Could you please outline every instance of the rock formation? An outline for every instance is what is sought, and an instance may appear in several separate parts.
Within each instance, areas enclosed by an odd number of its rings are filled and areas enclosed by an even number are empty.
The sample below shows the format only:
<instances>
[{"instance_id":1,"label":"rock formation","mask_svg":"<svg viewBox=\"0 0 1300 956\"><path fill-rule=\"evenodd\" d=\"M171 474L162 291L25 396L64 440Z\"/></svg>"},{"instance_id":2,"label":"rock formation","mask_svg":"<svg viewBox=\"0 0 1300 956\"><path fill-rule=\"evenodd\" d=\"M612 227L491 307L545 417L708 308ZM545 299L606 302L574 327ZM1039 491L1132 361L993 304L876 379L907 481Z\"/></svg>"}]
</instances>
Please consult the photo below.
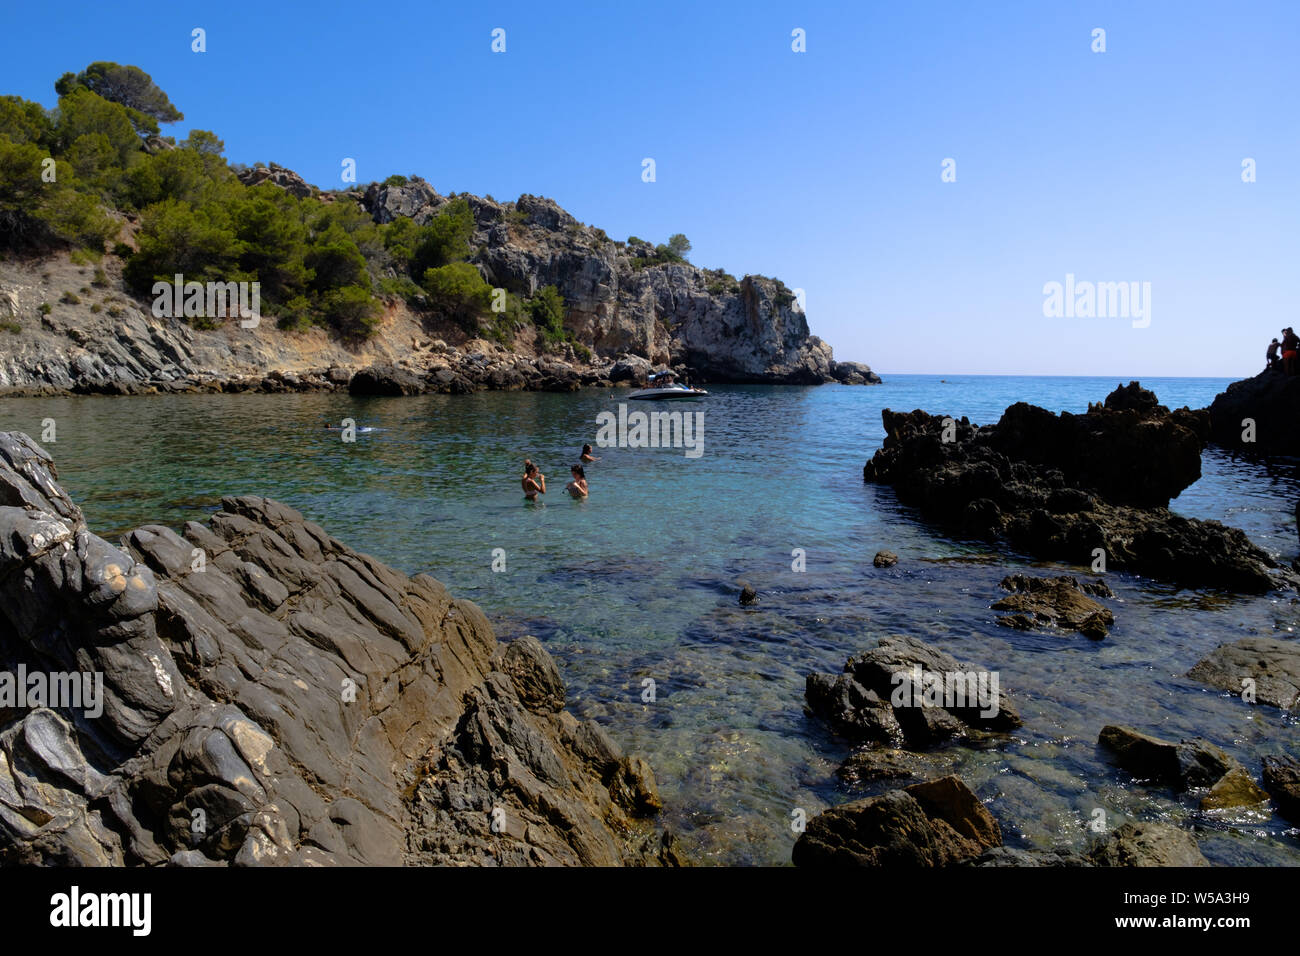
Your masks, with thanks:
<instances>
[{"instance_id":1,"label":"rock formation","mask_svg":"<svg viewBox=\"0 0 1300 956\"><path fill-rule=\"evenodd\" d=\"M1248 679L1252 682L1249 687L1255 702L1290 710L1300 707L1300 649L1294 640L1279 640L1267 637L1248 637L1229 644L1221 645L1194 666L1187 676L1213 687L1241 696L1248 687L1244 682Z\"/></svg>"},{"instance_id":2,"label":"rock formation","mask_svg":"<svg viewBox=\"0 0 1300 956\"><path fill-rule=\"evenodd\" d=\"M1277 586L1274 561L1238 530L1213 521L1186 519L1167 510L1169 500L1200 477L1200 454L1208 435L1208 415L1183 408L1171 412L1135 382L1112 392L1101 405L1091 405L1084 415L1056 414L1021 402L1009 407L997 424L981 427L920 411L898 413L884 409L885 442L863 469L864 480L892 485L899 499L956 534L988 540L1003 539L1037 557L1090 566L1103 559L1105 570L1121 569L1193 587L1214 587L1260 594Z\"/></svg>"},{"instance_id":3,"label":"rock formation","mask_svg":"<svg viewBox=\"0 0 1300 956\"><path fill-rule=\"evenodd\" d=\"M1242 451L1292 456L1300 454L1300 434L1295 425L1300 419L1300 376L1288 376L1277 368L1262 372L1251 378L1232 383L1224 392L1219 394L1208 408L1211 440L1224 447Z\"/></svg>"},{"instance_id":4,"label":"rock formation","mask_svg":"<svg viewBox=\"0 0 1300 956\"><path fill-rule=\"evenodd\" d=\"M154 524L129 533L118 548L93 534L59 484L51 457L24 434L0 433L0 675L47 674L50 689L40 698L0 700L0 863L87 864L599 864L677 862L674 849L646 820L660 806L652 774L643 760L624 755L598 724L578 721L564 711L565 687L553 662L534 638L500 646L482 612L425 575L410 577L348 547L290 508L260 497L227 498L207 526L191 521L181 534ZM86 673L102 681L98 703L53 692L58 681Z\"/></svg>"},{"instance_id":5,"label":"rock formation","mask_svg":"<svg viewBox=\"0 0 1300 956\"><path fill-rule=\"evenodd\" d=\"M1209 788L1201 803L1201 809L1225 809L1238 806L1254 806L1266 801L1268 795L1257 786L1244 768L1219 747L1201 738L1171 742L1144 734L1130 727L1109 724L1101 732L1098 743L1112 752L1118 764L1139 779L1150 780L1178 791Z\"/></svg>"},{"instance_id":6,"label":"rock formation","mask_svg":"<svg viewBox=\"0 0 1300 956\"><path fill-rule=\"evenodd\" d=\"M998 619L999 624L1027 630L1045 624L1079 632L1092 639L1099 640L1105 638L1114 622L1113 613L1093 598L1115 596L1103 581L1089 581L1082 583L1070 576L1040 577L1016 573L1003 579L999 586L1012 593L992 604L991 609L1012 612Z\"/></svg>"}]
</instances>

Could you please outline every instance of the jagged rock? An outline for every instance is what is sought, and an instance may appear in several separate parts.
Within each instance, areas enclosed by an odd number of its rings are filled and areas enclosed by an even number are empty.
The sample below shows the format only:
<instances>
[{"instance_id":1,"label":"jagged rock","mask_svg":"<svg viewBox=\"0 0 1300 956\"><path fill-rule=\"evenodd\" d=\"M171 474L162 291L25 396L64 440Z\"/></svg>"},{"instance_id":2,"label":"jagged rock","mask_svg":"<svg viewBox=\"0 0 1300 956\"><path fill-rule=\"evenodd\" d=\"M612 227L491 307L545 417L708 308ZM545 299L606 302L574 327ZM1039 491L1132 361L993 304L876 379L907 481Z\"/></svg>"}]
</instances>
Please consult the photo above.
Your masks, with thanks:
<instances>
[{"instance_id":1,"label":"jagged rock","mask_svg":"<svg viewBox=\"0 0 1300 956\"><path fill-rule=\"evenodd\" d=\"M751 585L746 582L740 582L741 586L741 591L739 597L739 603L743 606L748 606L757 603L758 597L756 590Z\"/></svg>"},{"instance_id":2,"label":"jagged rock","mask_svg":"<svg viewBox=\"0 0 1300 956\"><path fill-rule=\"evenodd\" d=\"M1286 755L1267 755L1262 760L1264 788L1273 799L1280 815L1294 824L1300 824L1300 760Z\"/></svg>"},{"instance_id":3,"label":"jagged rock","mask_svg":"<svg viewBox=\"0 0 1300 956\"><path fill-rule=\"evenodd\" d=\"M285 190L296 197L306 198L316 194L316 188L305 182L298 173L271 162L269 167L257 166L241 171L237 176L243 184L250 187L268 182Z\"/></svg>"},{"instance_id":4,"label":"jagged rock","mask_svg":"<svg viewBox=\"0 0 1300 956\"><path fill-rule=\"evenodd\" d=\"M792 848L792 861L799 866L869 866L936 867L954 865L978 856L984 850L1002 844L1001 832L997 822L959 778L950 776L835 807L815 816Z\"/></svg>"},{"instance_id":5,"label":"jagged rock","mask_svg":"<svg viewBox=\"0 0 1300 956\"><path fill-rule=\"evenodd\" d=\"M833 731L854 741L922 749L975 729L1001 733L1021 725L1021 718L1007 695L995 684L992 672L977 670L909 635L881 638L876 648L849 659L840 675L812 674L807 676L805 696L810 713L827 721Z\"/></svg>"},{"instance_id":6,"label":"jagged rock","mask_svg":"<svg viewBox=\"0 0 1300 956\"><path fill-rule=\"evenodd\" d=\"M361 396L406 396L420 394L423 390L424 384L420 376L409 370L390 365L377 365L357 371L349 381L348 390L350 394Z\"/></svg>"},{"instance_id":7,"label":"jagged rock","mask_svg":"<svg viewBox=\"0 0 1300 956\"><path fill-rule=\"evenodd\" d=\"M418 177L412 177L406 183L399 185L370 184L363 198L363 205L377 223L384 224L399 218L409 218L421 225L427 223L447 201L430 184Z\"/></svg>"},{"instance_id":8,"label":"jagged rock","mask_svg":"<svg viewBox=\"0 0 1300 956\"><path fill-rule=\"evenodd\" d=\"M853 385L882 384L882 378L864 363L832 361L830 371L833 378L842 384Z\"/></svg>"},{"instance_id":9,"label":"jagged rock","mask_svg":"<svg viewBox=\"0 0 1300 956\"><path fill-rule=\"evenodd\" d=\"M1013 593L991 604L991 609L1013 612L999 619L1000 624L1024 629L1045 624L1079 632L1092 639L1104 639L1114 622L1113 613L1090 596L1115 597L1104 581L1081 582L1071 576L1039 577L1015 573L1000 581L1000 587Z\"/></svg>"},{"instance_id":10,"label":"jagged rock","mask_svg":"<svg viewBox=\"0 0 1300 956\"><path fill-rule=\"evenodd\" d=\"M674 862L675 853L638 817L660 805L649 766L620 752L607 735L563 712L563 681L540 643L528 638L501 648L482 612L425 575L410 577L346 546L283 504L259 497L227 498L207 525L189 522L182 535L156 524L136 529L118 549L93 534L60 486L50 456L24 434L0 433L0 669L93 674L102 679L102 714L62 699L40 707L0 709L0 863L101 865L594 864Z\"/></svg>"},{"instance_id":11,"label":"jagged rock","mask_svg":"<svg viewBox=\"0 0 1300 956\"><path fill-rule=\"evenodd\" d=\"M1260 453L1292 456L1300 454L1300 438L1294 425L1300 415L1300 376L1286 376L1280 367L1262 372L1248 379L1232 383L1213 400L1207 411L1210 423L1210 438L1217 444L1230 448ZM1247 418L1254 422L1254 429L1248 428ZM1243 441L1248 435L1253 441Z\"/></svg>"},{"instance_id":12,"label":"jagged rock","mask_svg":"<svg viewBox=\"0 0 1300 956\"><path fill-rule=\"evenodd\" d=\"M1149 822L1138 823L1129 822L1113 831L1107 838L1097 843L1087 854L1088 861L1095 866L1118 867L1157 867L1210 866L1201 853L1194 837L1189 833L1169 824Z\"/></svg>"},{"instance_id":13,"label":"jagged rock","mask_svg":"<svg viewBox=\"0 0 1300 956\"><path fill-rule=\"evenodd\" d=\"M1247 637L1230 644L1221 645L1194 666L1186 676L1213 687L1241 696L1245 691L1244 679L1253 681L1254 701L1292 711L1300 705L1300 646L1294 641L1282 641L1264 637Z\"/></svg>"},{"instance_id":14,"label":"jagged rock","mask_svg":"<svg viewBox=\"0 0 1300 956\"><path fill-rule=\"evenodd\" d=\"M879 568L885 568L895 566L898 562L898 556L891 551L885 550L877 552L873 559L873 566Z\"/></svg>"},{"instance_id":15,"label":"jagged rock","mask_svg":"<svg viewBox=\"0 0 1300 956\"><path fill-rule=\"evenodd\" d=\"M1160 739L1121 725L1108 725L1101 731L1098 742L1113 752L1119 765L1141 779L1156 780L1180 790L1212 786L1231 771L1240 769L1240 765L1217 746L1200 738L1184 740L1177 743Z\"/></svg>"},{"instance_id":16,"label":"jagged rock","mask_svg":"<svg viewBox=\"0 0 1300 956\"><path fill-rule=\"evenodd\" d=\"M1168 511L1167 501L1200 476L1200 453L1209 430L1207 413L1182 409L1172 412L1157 403L1153 394L1134 383L1113 391L1103 405L1091 405L1086 415L1056 414L1021 402L1008 408L996 425L981 427L919 411L904 413L883 410L886 440L864 468L863 480L892 485L899 500L917 507L929 518L958 534L990 540L1003 539L1037 557L1091 565L1102 550L1108 570L1122 569L1195 587L1214 587L1260 593L1278 585L1270 571L1277 564L1239 530L1215 522L1187 519Z\"/></svg>"}]
</instances>

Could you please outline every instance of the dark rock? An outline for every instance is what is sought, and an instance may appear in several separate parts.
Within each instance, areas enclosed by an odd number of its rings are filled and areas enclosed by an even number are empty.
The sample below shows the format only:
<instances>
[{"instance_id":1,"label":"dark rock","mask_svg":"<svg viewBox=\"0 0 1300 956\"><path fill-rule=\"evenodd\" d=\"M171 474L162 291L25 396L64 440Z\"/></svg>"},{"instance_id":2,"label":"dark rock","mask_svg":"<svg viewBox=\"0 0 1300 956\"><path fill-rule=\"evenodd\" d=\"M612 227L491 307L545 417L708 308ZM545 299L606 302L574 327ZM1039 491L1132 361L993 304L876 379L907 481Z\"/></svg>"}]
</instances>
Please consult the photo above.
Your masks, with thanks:
<instances>
[{"instance_id":1,"label":"dark rock","mask_svg":"<svg viewBox=\"0 0 1300 956\"><path fill-rule=\"evenodd\" d=\"M563 709L566 695L565 686L554 661L535 637L525 636L509 643L506 647L503 656L502 670L512 678L522 703L531 711L541 714L557 713Z\"/></svg>"},{"instance_id":2,"label":"dark rock","mask_svg":"<svg viewBox=\"0 0 1300 956\"><path fill-rule=\"evenodd\" d=\"M757 603L758 599L757 593L753 587L746 582L741 582L742 587L739 598L739 603L743 606L748 606Z\"/></svg>"},{"instance_id":3,"label":"dark rock","mask_svg":"<svg viewBox=\"0 0 1300 956\"><path fill-rule=\"evenodd\" d=\"M792 861L799 866L862 866L939 867L957 864L1001 843L1000 827L976 797L957 777L948 777L835 807L812 818L792 850Z\"/></svg>"},{"instance_id":4,"label":"dark rock","mask_svg":"<svg viewBox=\"0 0 1300 956\"><path fill-rule=\"evenodd\" d=\"M1216 397L1208 408L1211 440L1222 446L1243 451L1292 456L1300 454L1300 438L1294 425L1300 416L1300 377L1287 375L1279 368L1264 371L1249 379L1232 383ZM1246 419L1254 421L1253 442L1242 441L1250 432Z\"/></svg>"},{"instance_id":5,"label":"dark rock","mask_svg":"<svg viewBox=\"0 0 1300 956\"><path fill-rule=\"evenodd\" d=\"M1193 587L1214 587L1260 593L1279 585L1270 572L1277 564L1236 528L1181 517L1167 510L1168 500L1200 477L1200 455L1209 429L1207 413L1181 409L1172 412L1156 403L1154 395L1134 383L1116 391L1082 415L1056 414L1021 402L1008 408L996 425L981 427L921 412L882 412L887 438L863 470L865 481L892 485L899 501L916 506L930 519L958 534L993 540L1001 539L1037 557L1091 566L1101 550L1108 570L1122 569Z\"/></svg>"},{"instance_id":6,"label":"dark rock","mask_svg":"<svg viewBox=\"0 0 1300 956\"><path fill-rule=\"evenodd\" d=\"M983 867L1084 867L1094 866L1092 862L1082 855L1070 849L1038 850L1029 850L1006 847L995 847L986 851L973 860L967 861L965 865Z\"/></svg>"},{"instance_id":7,"label":"dark rock","mask_svg":"<svg viewBox=\"0 0 1300 956\"><path fill-rule=\"evenodd\" d=\"M1221 645L1193 667L1187 676L1211 686L1241 696L1244 690L1243 680L1248 679L1254 682L1255 701L1293 711L1300 703L1300 644L1294 641L1282 641L1264 637L1247 637L1230 644Z\"/></svg>"},{"instance_id":8,"label":"dark rock","mask_svg":"<svg viewBox=\"0 0 1300 956\"><path fill-rule=\"evenodd\" d=\"M1273 799L1280 815L1291 822L1300 825L1300 760L1286 755L1270 755L1264 757L1262 761L1264 788Z\"/></svg>"},{"instance_id":9,"label":"dark rock","mask_svg":"<svg viewBox=\"0 0 1300 956\"><path fill-rule=\"evenodd\" d=\"M1185 740L1176 743L1159 739L1122 725L1107 725L1101 732L1098 743L1115 753L1117 764L1141 779L1155 780L1181 790L1202 787L1210 787L1231 771L1241 766L1220 748L1200 738Z\"/></svg>"},{"instance_id":10,"label":"dark rock","mask_svg":"<svg viewBox=\"0 0 1300 956\"><path fill-rule=\"evenodd\" d=\"M891 551L885 550L877 552L873 559L873 566L880 568L892 567L898 563L898 556Z\"/></svg>"},{"instance_id":11,"label":"dark rock","mask_svg":"<svg viewBox=\"0 0 1300 956\"><path fill-rule=\"evenodd\" d=\"M1022 629L1037 625L1046 624L1077 631L1092 639L1104 639L1114 622L1113 613L1088 595L1115 597L1108 586L1099 581L1081 583L1071 576L1039 577L1015 573L1003 579L999 586L1013 593L991 604L992 609L1012 612L1011 616L1000 618L998 623Z\"/></svg>"},{"instance_id":12,"label":"dark rock","mask_svg":"<svg viewBox=\"0 0 1300 956\"><path fill-rule=\"evenodd\" d=\"M830 367L830 374L834 379L842 384L855 385L882 384L882 379L870 367L862 363L833 361Z\"/></svg>"},{"instance_id":13,"label":"dark rock","mask_svg":"<svg viewBox=\"0 0 1300 956\"><path fill-rule=\"evenodd\" d=\"M1200 802L1200 809L1206 811L1258 806L1268 800L1269 794L1259 787L1244 768L1238 767L1230 770L1217 780Z\"/></svg>"},{"instance_id":14,"label":"dark rock","mask_svg":"<svg viewBox=\"0 0 1300 956\"><path fill-rule=\"evenodd\" d=\"M423 391L423 383L421 377L415 372L390 365L375 365L356 372L349 381L348 390L350 394L361 396L407 396L419 394Z\"/></svg>"},{"instance_id":15,"label":"dark rock","mask_svg":"<svg viewBox=\"0 0 1300 956\"><path fill-rule=\"evenodd\" d=\"M975 669L909 635L882 638L875 649L849 659L840 675L811 674L806 681L806 699L810 713L826 720L833 731L854 741L923 749L974 729L1001 733L1021 725L1019 714L1005 693L994 682L994 673ZM979 699L981 690L988 697L984 702Z\"/></svg>"}]
</instances>

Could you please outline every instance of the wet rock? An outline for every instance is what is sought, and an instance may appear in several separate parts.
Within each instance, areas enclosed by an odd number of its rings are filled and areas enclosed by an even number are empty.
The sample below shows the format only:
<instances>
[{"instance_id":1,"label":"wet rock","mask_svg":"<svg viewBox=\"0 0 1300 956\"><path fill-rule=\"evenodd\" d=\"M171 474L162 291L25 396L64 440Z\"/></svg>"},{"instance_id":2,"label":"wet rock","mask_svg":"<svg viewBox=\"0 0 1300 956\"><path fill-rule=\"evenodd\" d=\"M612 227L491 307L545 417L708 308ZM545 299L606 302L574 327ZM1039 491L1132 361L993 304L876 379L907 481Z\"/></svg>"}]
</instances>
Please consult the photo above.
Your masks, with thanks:
<instances>
[{"instance_id":1,"label":"wet rock","mask_svg":"<svg viewBox=\"0 0 1300 956\"><path fill-rule=\"evenodd\" d=\"M977 670L909 635L882 638L875 649L849 659L840 675L811 674L806 681L806 699L810 713L826 720L834 731L854 741L923 749L972 730L1003 732L1021 726L1021 718L1008 696L1002 692L994 672Z\"/></svg>"},{"instance_id":2,"label":"wet rock","mask_svg":"<svg viewBox=\"0 0 1300 956\"><path fill-rule=\"evenodd\" d=\"M739 598L739 603L743 606L749 606L758 602L758 596L756 591L751 585L746 582L741 582L742 587Z\"/></svg>"},{"instance_id":3,"label":"wet rock","mask_svg":"<svg viewBox=\"0 0 1300 956\"><path fill-rule=\"evenodd\" d=\"M1130 727L1119 725L1106 725L1099 736L1099 744L1113 752L1119 765L1141 779L1156 780L1180 790L1212 786L1231 771L1241 769L1239 764L1217 746L1200 738L1185 740L1175 743L1144 734Z\"/></svg>"},{"instance_id":4,"label":"wet rock","mask_svg":"<svg viewBox=\"0 0 1300 956\"><path fill-rule=\"evenodd\" d=\"M1095 581L1080 583L1078 579L1069 576L1039 577L1016 573L1003 579L999 586L1013 593L991 604L992 609L1013 612L1010 616L999 619L998 623L1023 629L1034 626L1049 625L1080 632L1091 639L1100 640L1106 636L1114 622L1113 613L1091 596L1115 597L1105 582Z\"/></svg>"},{"instance_id":5,"label":"wet rock","mask_svg":"<svg viewBox=\"0 0 1300 956\"><path fill-rule=\"evenodd\" d=\"M116 548L94 535L60 486L50 456L24 435L0 433L0 671L53 671L102 677L102 715L78 706L0 709L0 864L133 865L653 864L672 857L647 817L660 806L652 771L640 758L624 758L607 735L563 712L564 686L554 663L535 639L523 638L501 650L483 613L423 574L411 578L345 545L289 507L255 495L224 499L207 526L190 522L181 535L163 526L145 525ZM201 571L191 562L195 548L207 557Z\"/></svg>"},{"instance_id":6,"label":"wet rock","mask_svg":"<svg viewBox=\"0 0 1300 956\"><path fill-rule=\"evenodd\" d=\"M1000 827L976 797L957 777L948 777L835 807L812 818L792 849L792 861L799 866L939 867L953 865L977 857L982 851L1001 844Z\"/></svg>"},{"instance_id":7,"label":"wet rock","mask_svg":"<svg viewBox=\"0 0 1300 956\"><path fill-rule=\"evenodd\" d=\"M951 763L938 755L924 754L893 748L866 748L853 752L837 770L837 775L848 787L859 787L882 780L911 780L936 777L936 769Z\"/></svg>"},{"instance_id":8,"label":"wet rock","mask_svg":"<svg viewBox=\"0 0 1300 956\"><path fill-rule=\"evenodd\" d=\"M1113 391L1102 405L1091 405L1085 415L1055 414L1023 402L1009 407L997 424L981 427L922 412L882 412L887 439L864 468L864 481L891 485L900 501L917 507L927 518L957 534L1006 542L1037 557L1091 566L1101 551L1108 570L1122 569L1193 587L1216 587L1259 594L1276 586L1274 561L1237 529L1181 517L1167 510L1168 501L1200 477L1200 454L1209 433L1208 415L1186 409L1171 411L1157 403L1153 394L1134 383Z\"/></svg>"},{"instance_id":9,"label":"wet rock","mask_svg":"<svg viewBox=\"0 0 1300 956\"><path fill-rule=\"evenodd\" d=\"M1286 755L1271 755L1263 757L1263 787L1273 799L1280 815L1294 824L1300 824L1300 760Z\"/></svg>"},{"instance_id":10,"label":"wet rock","mask_svg":"<svg viewBox=\"0 0 1300 956\"><path fill-rule=\"evenodd\" d=\"M1129 822L1118 828L1105 839L1097 843L1087 854L1087 858L1093 866L1120 867L1201 867L1210 865L1201 853L1194 837L1189 833L1169 824L1149 822Z\"/></svg>"},{"instance_id":11,"label":"wet rock","mask_svg":"<svg viewBox=\"0 0 1300 956\"><path fill-rule=\"evenodd\" d=\"M1213 687L1240 696L1248 686L1253 687L1255 701L1292 711L1300 704L1300 644L1294 641L1282 641L1265 637L1247 637L1230 644L1221 645L1193 667L1186 676ZM1254 685L1243 684L1248 678Z\"/></svg>"},{"instance_id":12,"label":"wet rock","mask_svg":"<svg viewBox=\"0 0 1300 956\"><path fill-rule=\"evenodd\" d=\"M885 568L895 566L898 562L898 556L891 551L885 550L877 552L873 559L873 566L879 568Z\"/></svg>"},{"instance_id":13,"label":"wet rock","mask_svg":"<svg viewBox=\"0 0 1300 956\"><path fill-rule=\"evenodd\" d=\"M1033 850L1005 847L993 847L965 865L984 867L1085 867L1094 865L1089 859L1069 849Z\"/></svg>"},{"instance_id":14,"label":"wet rock","mask_svg":"<svg viewBox=\"0 0 1300 956\"><path fill-rule=\"evenodd\" d=\"M1209 793L1204 796L1200 802L1200 809L1205 810L1219 810L1257 806L1268 801L1269 794L1259 787L1244 768L1238 767L1228 771L1213 784Z\"/></svg>"}]
</instances>

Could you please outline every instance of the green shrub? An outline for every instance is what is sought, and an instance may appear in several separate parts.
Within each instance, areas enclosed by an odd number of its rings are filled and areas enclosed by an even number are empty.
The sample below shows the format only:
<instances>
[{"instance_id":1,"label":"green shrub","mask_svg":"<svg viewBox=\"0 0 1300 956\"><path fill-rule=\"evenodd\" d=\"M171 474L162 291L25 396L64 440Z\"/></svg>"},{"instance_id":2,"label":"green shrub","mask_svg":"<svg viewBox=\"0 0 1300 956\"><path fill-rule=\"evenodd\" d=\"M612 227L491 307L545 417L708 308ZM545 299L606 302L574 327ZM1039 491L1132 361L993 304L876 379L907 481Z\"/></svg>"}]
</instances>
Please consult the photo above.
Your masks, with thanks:
<instances>
[{"instance_id":1,"label":"green shrub","mask_svg":"<svg viewBox=\"0 0 1300 956\"><path fill-rule=\"evenodd\" d=\"M107 315L114 318L121 318L125 313L123 308L117 305L109 305L106 310Z\"/></svg>"},{"instance_id":2,"label":"green shrub","mask_svg":"<svg viewBox=\"0 0 1300 956\"><path fill-rule=\"evenodd\" d=\"M322 316L327 325L343 338L354 339L365 339L376 331L380 322L380 311L367 288L356 286L346 286L329 291L322 299Z\"/></svg>"},{"instance_id":3,"label":"green shrub","mask_svg":"<svg viewBox=\"0 0 1300 956\"><path fill-rule=\"evenodd\" d=\"M490 310L492 290L474 266L463 262L454 262L435 268L425 269L422 285L429 297L432 309L445 317L454 321L469 334L478 335L481 317Z\"/></svg>"},{"instance_id":4,"label":"green shrub","mask_svg":"<svg viewBox=\"0 0 1300 956\"><path fill-rule=\"evenodd\" d=\"M97 314L102 311L102 307L99 303L95 303L90 306L90 312L93 314Z\"/></svg>"},{"instance_id":5,"label":"green shrub","mask_svg":"<svg viewBox=\"0 0 1300 956\"><path fill-rule=\"evenodd\" d=\"M10 321L8 322L0 323L0 328L12 334L20 334L22 330L20 323Z\"/></svg>"},{"instance_id":6,"label":"green shrub","mask_svg":"<svg viewBox=\"0 0 1300 956\"><path fill-rule=\"evenodd\" d=\"M97 267L94 271L94 277L91 284L96 287L104 288L110 284L106 273L103 268Z\"/></svg>"},{"instance_id":7,"label":"green shrub","mask_svg":"<svg viewBox=\"0 0 1300 956\"><path fill-rule=\"evenodd\" d=\"M403 186L408 183L408 177L397 174L393 174L382 181L381 185L386 187Z\"/></svg>"},{"instance_id":8,"label":"green shrub","mask_svg":"<svg viewBox=\"0 0 1300 956\"><path fill-rule=\"evenodd\" d=\"M65 291L61 296L60 301L66 304L79 304L81 300L76 293L69 291Z\"/></svg>"},{"instance_id":9,"label":"green shrub","mask_svg":"<svg viewBox=\"0 0 1300 956\"><path fill-rule=\"evenodd\" d=\"M38 308L39 313L42 315L49 315L52 310L52 306L47 302L41 304Z\"/></svg>"},{"instance_id":10,"label":"green shrub","mask_svg":"<svg viewBox=\"0 0 1300 956\"><path fill-rule=\"evenodd\" d=\"M539 331L544 341L550 344L556 344L563 341L565 337L564 321L565 309L564 300L554 285L548 285L539 290L526 304L527 312Z\"/></svg>"}]
</instances>

